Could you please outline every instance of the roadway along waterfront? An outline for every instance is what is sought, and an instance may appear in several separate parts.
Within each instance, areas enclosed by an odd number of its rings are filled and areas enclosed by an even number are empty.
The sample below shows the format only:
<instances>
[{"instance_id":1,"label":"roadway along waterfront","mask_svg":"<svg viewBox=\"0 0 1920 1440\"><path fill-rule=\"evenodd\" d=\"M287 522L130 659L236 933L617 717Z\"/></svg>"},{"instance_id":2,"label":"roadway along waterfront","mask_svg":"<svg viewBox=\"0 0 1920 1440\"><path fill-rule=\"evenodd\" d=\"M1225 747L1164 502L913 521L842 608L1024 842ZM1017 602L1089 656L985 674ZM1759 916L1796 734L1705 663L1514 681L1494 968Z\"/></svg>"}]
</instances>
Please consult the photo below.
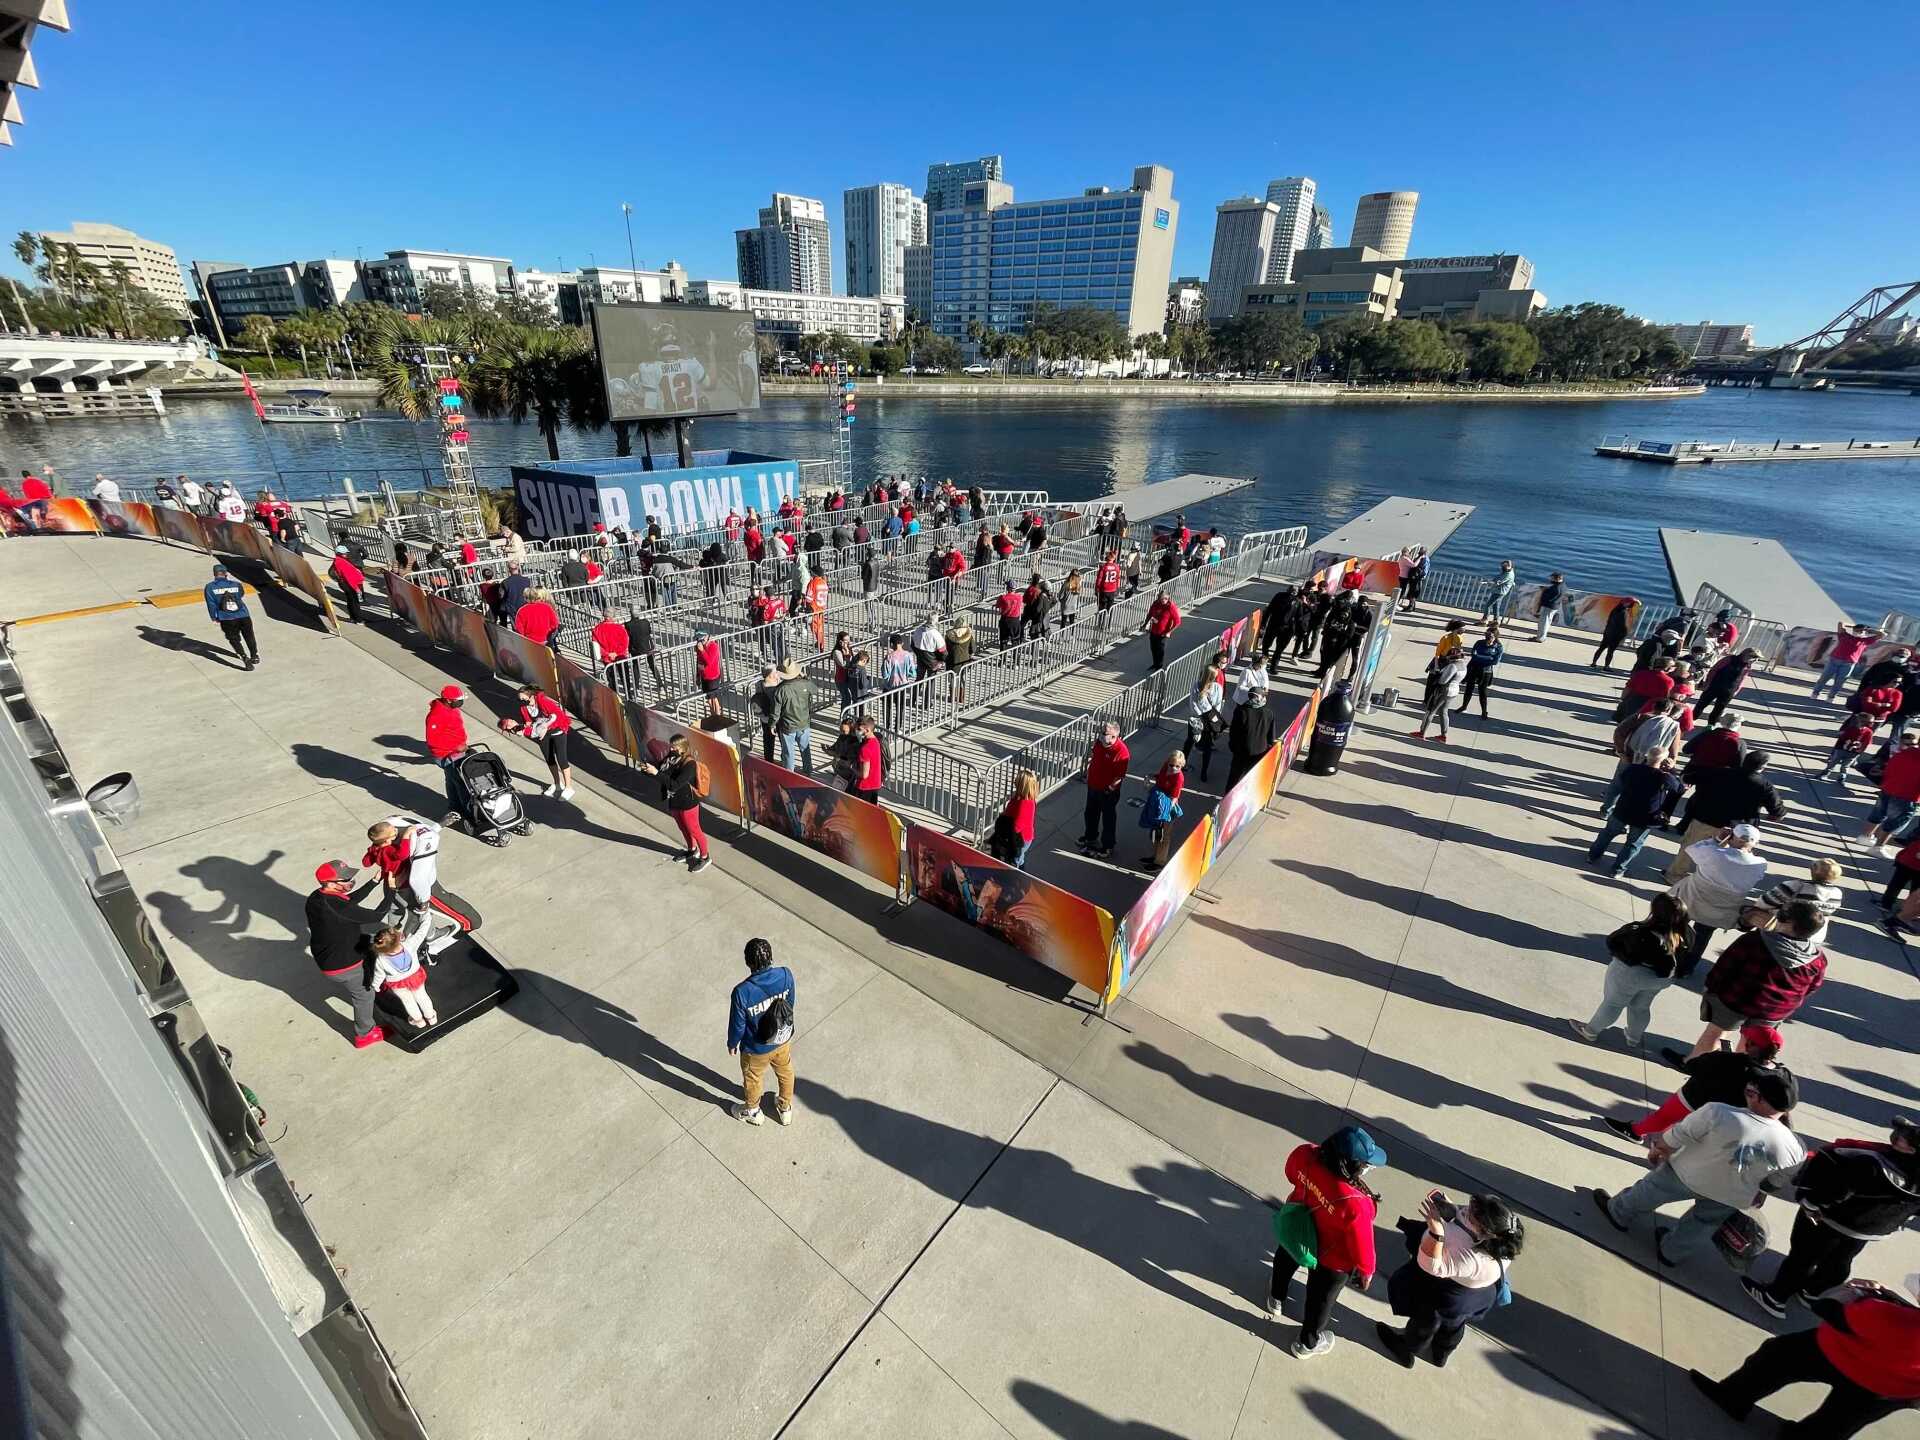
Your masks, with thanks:
<instances>
[{"instance_id":1,"label":"roadway along waterfront","mask_svg":"<svg viewBox=\"0 0 1920 1440\"><path fill-rule=\"evenodd\" d=\"M1920 546L1920 511L1911 502L1914 468L1835 459L1814 467L1644 467L1596 457L1592 449L1607 433L1694 440L1897 439L1920 436L1920 403L1899 393L1715 390L1691 399L1544 405L1420 403L1358 407L1099 397L1084 391L1018 402L900 396L866 384L853 445L858 472L926 473L990 487L1044 486L1060 497L1089 499L1186 472L1259 475L1260 485L1219 505L1208 518L1229 532L1301 524L1318 534L1393 493L1440 498L1480 507L1438 559L1443 568L1489 570L1510 556L1528 581L1562 568L1575 588L1627 589L1665 599L1671 588L1655 531L1662 525L1752 534L1782 541L1836 600L1860 617L1877 618L1889 603L1920 609L1920 587L1906 581ZM414 486L436 450L429 430L386 419L344 427L258 426L243 400L177 397L163 419L0 424L0 468L55 465L68 489L83 490L97 470L138 485L161 473L251 471L264 484L273 470L309 472L317 490L344 473L369 490L381 472L398 487ZM754 418L699 423L698 443L809 459L833 453L826 401L773 397ZM533 427L477 421L473 451L484 484L505 483L507 465L545 459L544 445ZM612 435L562 432L563 456L612 454Z\"/></svg>"}]
</instances>

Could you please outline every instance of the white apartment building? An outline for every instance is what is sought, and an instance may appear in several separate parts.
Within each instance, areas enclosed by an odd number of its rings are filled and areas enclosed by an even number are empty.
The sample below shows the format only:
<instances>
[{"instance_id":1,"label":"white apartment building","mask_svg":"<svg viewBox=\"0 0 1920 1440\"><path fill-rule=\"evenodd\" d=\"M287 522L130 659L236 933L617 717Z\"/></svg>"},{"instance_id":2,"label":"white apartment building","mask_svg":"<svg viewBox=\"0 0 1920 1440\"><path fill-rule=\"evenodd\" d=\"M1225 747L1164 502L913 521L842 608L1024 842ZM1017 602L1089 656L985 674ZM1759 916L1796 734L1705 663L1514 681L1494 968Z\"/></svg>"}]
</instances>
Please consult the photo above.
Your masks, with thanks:
<instances>
[{"instance_id":1,"label":"white apartment building","mask_svg":"<svg viewBox=\"0 0 1920 1440\"><path fill-rule=\"evenodd\" d=\"M624 303L657 303L687 299L689 283L686 270L675 261L670 261L659 270L634 269L622 267L592 266L576 271L581 302Z\"/></svg>"},{"instance_id":2,"label":"white apartment building","mask_svg":"<svg viewBox=\"0 0 1920 1440\"><path fill-rule=\"evenodd\" d=\"M791 341L808 334L842 333L861 343L875 344L896 338L904 331L907 302L903 295L869 297L803 294L798 292L757 290L726 281L692 281L689 286L689 302L751 312L757 333Z\"/></svg>"},{"instance_id":3,"label":"white apartment building","mask_svg":"<svg viewBox=\"0 0 1920 1440\"><path fill-rule=\"evenodd\" d=\"M854 296L905 295L905 252L908 247L926 244L927 206L904 184L884 183L846 190L843 199L847 294Z\"/></svg>"},{"instance_id":4,"label":"white apartment building","mask_svg":"<svg viewBox=\"0 0 1920 1440\"><path fill-rule=\"evenodd\" d=\"M454 285L488 303L512 291L513 264L506 258L455 253L404 249L389 251L384 259L365 262L362 268L368 299L411 313L420 312L422 292L430 284Z\"/></svg>"},{"instance_id":5,"label":"white apartment building","mask_svg":"<svg viewBox=\"0 0 1920 1440\"><path fill-rule=\"evenodd\" d=\"M40 232L40 241L75 247L84 263L103 274L109 273L116 262L124 266L132 284L153 296L160 303L183 316L188 313L188 292L174 249L115 225L96 222L76 222L69 231Z\"/></svg>"},{"instance_id":6,"label":"white apartment building","mask_svg":"<svg viewBox=\"0 0 1920 1440\"><path fill-rule=\"evenodd\" d=\"M1293 279L1293 258L1296 252L1309 248L1314 232L1316 182L1310 177L1287 177L1270 181L1265 198L1278 207L1275 231L1267 263L1265 284L1283 284Z\"/></svg>"}]
</instances>

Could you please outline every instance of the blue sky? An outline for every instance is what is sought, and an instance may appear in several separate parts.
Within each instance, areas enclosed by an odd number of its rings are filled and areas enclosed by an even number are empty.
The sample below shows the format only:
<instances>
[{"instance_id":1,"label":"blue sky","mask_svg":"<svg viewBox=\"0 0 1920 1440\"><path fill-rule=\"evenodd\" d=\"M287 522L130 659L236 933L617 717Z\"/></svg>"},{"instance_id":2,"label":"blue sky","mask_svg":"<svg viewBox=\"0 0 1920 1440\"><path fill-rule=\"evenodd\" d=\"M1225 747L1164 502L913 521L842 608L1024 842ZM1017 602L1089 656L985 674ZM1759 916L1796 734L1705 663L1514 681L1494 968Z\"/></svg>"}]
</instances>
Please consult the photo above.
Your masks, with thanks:
<instances>
[{"instance_id":1,"label":"blue sky","mask_svg":"<svg viewBox=\"0 0 1920 1440\"><path fill-rule=\"evenodd\" d=\"M1391 187L1421 191L1413 248L1420 255L1520 250L1553 303L1608 299L1657 320L1750 321L1763 341L1787 341L1827 320L1864 290L1920 271L1920 169L1900 141L1907 106L1900 74L1920 35L1914 7L1698 4L1676 7L1370 5L1354 16L1262 5L1057 7L976 3L881 8L504 4L486 0L434 7L341 0L297 12L204 2L130 8L75 0L71 35L41 31L34 47L44 89L22 95L27 119L0 158L1 227L62 228L77 218L121 223L196 257L262 263L417 246L507 255L524 267L626 262L620 200L635 203L635 244L643 266L677 258L696 277L733 277L732 234L776 188L825 198L839 251L842 190L886 179L922 186L928 161L1000 153L1021 199L1124 184L1139 163L1169 165L1182 204L1175 273L1206 272L1215 204L1289 173L1315 176L1343 244L1357 195Z\"/></svg>"}]
</instances>

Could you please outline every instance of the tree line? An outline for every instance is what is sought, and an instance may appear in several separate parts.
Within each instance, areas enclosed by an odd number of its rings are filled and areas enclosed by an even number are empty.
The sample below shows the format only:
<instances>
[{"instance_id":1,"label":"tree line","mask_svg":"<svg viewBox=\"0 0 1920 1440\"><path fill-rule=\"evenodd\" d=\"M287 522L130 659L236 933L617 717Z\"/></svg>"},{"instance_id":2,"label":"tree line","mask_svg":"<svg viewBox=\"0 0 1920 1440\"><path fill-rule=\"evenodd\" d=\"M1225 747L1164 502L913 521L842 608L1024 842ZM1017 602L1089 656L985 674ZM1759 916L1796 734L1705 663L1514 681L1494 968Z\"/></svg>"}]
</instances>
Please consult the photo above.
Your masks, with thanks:
<instances>
[{"instance_id":1,"label":"tree line","mask_svg":"<svg viewBox=\"0 0 1920 1440\"><path fill-rule=\"evenodd\" d=\"M102 268L85 259L78 247L21 230L11 245L14 255L41 283L39 287L24 287L10 280L0 288L0 315L10 326L98 338L176 339L189 331L188 319L147 292L124 263L117 260Z\"/></svg>"}]
</instances>

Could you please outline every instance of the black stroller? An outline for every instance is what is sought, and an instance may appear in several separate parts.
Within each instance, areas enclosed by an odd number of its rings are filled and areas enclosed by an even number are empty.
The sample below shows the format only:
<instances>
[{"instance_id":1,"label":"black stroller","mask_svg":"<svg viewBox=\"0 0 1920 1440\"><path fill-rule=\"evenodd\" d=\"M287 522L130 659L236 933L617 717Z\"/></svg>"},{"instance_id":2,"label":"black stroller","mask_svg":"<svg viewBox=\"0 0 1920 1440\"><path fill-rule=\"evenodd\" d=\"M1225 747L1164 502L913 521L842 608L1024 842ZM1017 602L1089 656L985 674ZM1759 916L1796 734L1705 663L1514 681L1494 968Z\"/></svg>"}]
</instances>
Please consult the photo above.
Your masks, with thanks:
<instances>
[{"instance_id":1,"label":"black stroller","mask_svg":"<svg viewBox=\"0 0 1920 1440\"><path fill-rule=\"evenodd\" d=\"M458 764L458 775L467 800L462 816L471 834L489 845L504 847L513 835L528 835L531 826L505 763L484 744L473 744Z\"/></svg>"}]
</instances>

